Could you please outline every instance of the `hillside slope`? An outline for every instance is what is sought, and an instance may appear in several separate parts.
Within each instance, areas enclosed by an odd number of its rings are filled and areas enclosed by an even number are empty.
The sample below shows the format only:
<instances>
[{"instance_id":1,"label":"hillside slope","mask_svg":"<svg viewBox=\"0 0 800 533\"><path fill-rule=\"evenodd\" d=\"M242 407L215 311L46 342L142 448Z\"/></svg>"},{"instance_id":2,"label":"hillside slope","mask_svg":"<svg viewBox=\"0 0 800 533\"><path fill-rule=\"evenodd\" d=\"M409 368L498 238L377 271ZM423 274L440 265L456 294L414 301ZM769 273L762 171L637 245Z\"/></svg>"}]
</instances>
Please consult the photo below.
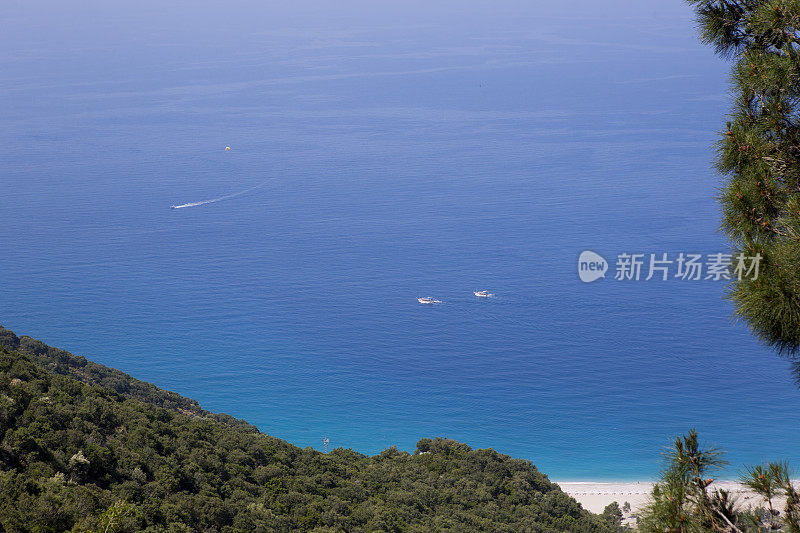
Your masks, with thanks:
<instances>
[{"instance_id":1,"label":"hillside slope","mask_svg":"<svg viewBox=\"0 0 800 533\"><path fill-rule=\"evenodd\" d=\"M594 532L613 531L599 516L589 514L528 462L445 439L421 439L414 454L390 449L373 458L341 448L324 455L310 448L302 449L257 431L253 426L227 416L207 413L195 402L113 370L0 328L0 393L0 532L95 531L354 531L393 531Z\"/></svg>"}]
</instances>

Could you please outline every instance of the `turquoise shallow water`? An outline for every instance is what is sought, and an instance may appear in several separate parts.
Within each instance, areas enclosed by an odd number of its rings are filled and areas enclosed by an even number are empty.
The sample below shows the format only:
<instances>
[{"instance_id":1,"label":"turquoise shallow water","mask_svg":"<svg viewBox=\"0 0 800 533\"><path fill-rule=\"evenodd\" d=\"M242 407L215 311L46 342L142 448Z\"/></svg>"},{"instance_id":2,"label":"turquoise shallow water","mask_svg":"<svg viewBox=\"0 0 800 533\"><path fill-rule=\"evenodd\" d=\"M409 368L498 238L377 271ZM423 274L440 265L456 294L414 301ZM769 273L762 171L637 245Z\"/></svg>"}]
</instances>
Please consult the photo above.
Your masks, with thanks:
<instances>
[{"instance_id":1,"label":"turquoise shallow water","mask_svg":"<svg viewBox=\"0 0 800 533\"><path fill-rule=\"evenodd\" d=\"M619 252L717 253L726 247L717 231L716 177L710 169L711 147L725 118L726 66L696 43L689 10L661 3L541 6L509 3L490 10L469 5L334 6L300 3L279 11L252 3L107 6L11 2L0 6L0 243L0 323L198 400L208 409L233 414L300 446L320 446L324 434L336 445L372 454L392 445L411 450L420 437L441 435L531 460L556 479L644 479L657 475L661 447L690 427L728 450L733 466L768 458L800 459L798 392L787 363L757 344L742 325L732 325L720 282L580 282L575 271L579 252L591 248L613 261ZM229 200L176 211L169 206L225 196L267 182L263 187ZM426 308L414 300L425 294L446 303ZM498 297L480 302L470 291L486 288Z\"/></svg>"}]
</instances>

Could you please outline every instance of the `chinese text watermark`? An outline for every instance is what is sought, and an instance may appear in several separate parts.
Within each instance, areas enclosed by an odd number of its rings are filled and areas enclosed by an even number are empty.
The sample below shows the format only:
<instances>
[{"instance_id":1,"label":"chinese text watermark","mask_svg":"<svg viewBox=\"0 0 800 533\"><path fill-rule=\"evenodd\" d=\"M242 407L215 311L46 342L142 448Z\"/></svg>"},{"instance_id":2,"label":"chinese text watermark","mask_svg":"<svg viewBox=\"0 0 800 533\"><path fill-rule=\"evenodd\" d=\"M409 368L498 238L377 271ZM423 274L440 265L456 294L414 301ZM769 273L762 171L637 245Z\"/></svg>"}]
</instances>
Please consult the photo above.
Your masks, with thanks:
<instances>
[{"instance_id":1,"label":"chinese text watermark","mask_svg":"<svg viewBox=\"0 0 800 533\"><path fill-rule=\"evenodd\" d=\"M616 258L614 279L618 281L661 280L675 279L692 281L701 280L710 280L714 281L729 280L757 279L762 258L760 254L753 256L747 256L743 253L736 255L722 253L706 254L681 252L677 254L659 253L619 253ZM604 277L609 268L609 263L599 254L588 250L581 253L578 260L578 273L581 281L589 283Z\"/></svg>"}]
</instances>

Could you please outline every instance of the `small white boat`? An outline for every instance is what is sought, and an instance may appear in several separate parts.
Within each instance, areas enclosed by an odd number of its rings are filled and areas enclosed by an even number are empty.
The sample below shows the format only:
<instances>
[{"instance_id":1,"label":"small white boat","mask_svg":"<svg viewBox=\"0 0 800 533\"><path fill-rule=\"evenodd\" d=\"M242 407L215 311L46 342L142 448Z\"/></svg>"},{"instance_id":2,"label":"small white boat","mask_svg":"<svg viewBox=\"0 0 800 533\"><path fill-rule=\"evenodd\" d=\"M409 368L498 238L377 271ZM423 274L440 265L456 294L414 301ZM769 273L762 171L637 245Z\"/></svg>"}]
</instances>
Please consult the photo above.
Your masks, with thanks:
<instances>
[{"instance_id":1,"label":"small white boat","mask_svg":"<svg viewBox=\"0 0 800 533\"><path fill-rule=\"evenodd\" d=\"M473 291L473 293L476 297L485 298L493 297L495 295L485 290L481 290L483 291Z\"/></svg>"},{"instance_id":2,"label":"small white boat","mask_svg":"<svg viewBox=\"0 0 800 533\"><path fill-rule=\"evenodd\" d=\"M420 304L434 304L443 303L439 300L437 300L431 297L418 297L417 300Z\"/></svg>"}]
</instances>

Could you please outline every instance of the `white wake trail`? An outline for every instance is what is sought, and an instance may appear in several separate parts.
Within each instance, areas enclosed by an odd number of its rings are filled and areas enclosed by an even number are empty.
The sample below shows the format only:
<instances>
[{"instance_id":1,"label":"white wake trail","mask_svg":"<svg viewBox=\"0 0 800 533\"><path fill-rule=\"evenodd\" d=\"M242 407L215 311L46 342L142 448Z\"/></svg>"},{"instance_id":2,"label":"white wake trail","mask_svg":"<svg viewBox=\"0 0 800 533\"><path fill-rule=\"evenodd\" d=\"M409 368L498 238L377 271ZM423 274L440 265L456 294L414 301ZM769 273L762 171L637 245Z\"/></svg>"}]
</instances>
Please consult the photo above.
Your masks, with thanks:
<instances>
[{"instance_id":1,"label":"white wake trail","mask_svg":"<svg viewBox=\"0 0 800 533\"><path fill-rule=\"evenodd\" d=\"M179 209L198 206L217 202L237 197L248 193L252 191L263 187L277 178L272 178L262 183L248 189L216 198L207 200L176 205L170 207L174 209Z\"/></svg>"}]
</instances>

